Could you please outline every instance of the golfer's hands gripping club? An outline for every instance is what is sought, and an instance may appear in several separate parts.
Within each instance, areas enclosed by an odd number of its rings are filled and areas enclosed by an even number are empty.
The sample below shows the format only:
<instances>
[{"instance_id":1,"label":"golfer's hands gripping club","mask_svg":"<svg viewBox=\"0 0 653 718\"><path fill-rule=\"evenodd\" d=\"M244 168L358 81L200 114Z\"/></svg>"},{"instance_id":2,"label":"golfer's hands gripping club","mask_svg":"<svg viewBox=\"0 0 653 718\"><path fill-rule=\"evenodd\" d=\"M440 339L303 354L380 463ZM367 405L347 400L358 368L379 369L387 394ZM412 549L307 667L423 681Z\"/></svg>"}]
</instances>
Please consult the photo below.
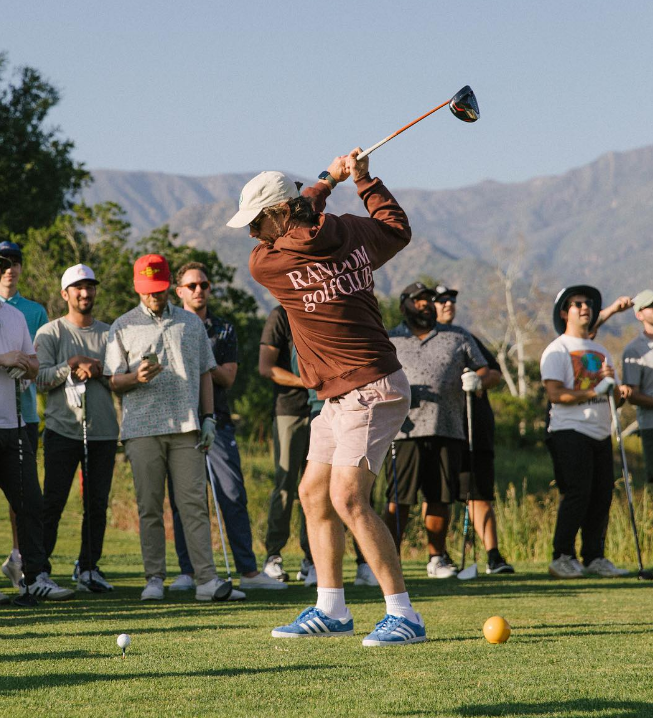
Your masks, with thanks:
<instances>
[{"instance_id":1,"label":"golfer's hands gripping club","mask_svg":"<svg viewBox=\"0 0 653 718\"><path fill-rule=\"evenodd\" d=\"M594 387L594 391L597 396L607 395L610 391L614 390L615 382L614 378L610 376L606 376Z\"/></svg>"},{"instance_id":2,"label":"golfer's hands gripping club","mask_svg":"<svg viewBox=\"0 0 653 718\"><path fill-rule=\"evenodd\" d=\"M29 356L23 352L18 350L14 350L4 354L0 354L0 367L4 367L11 379L21 379L30 369L30 363Z\"/></svg>"},{"instance_id":3,"label":"golfer's hands gripping club","mask_svg":"<svg viewBox=\"0 0 653 718\"><path fill-rule=\"evenodd\" d=\"M369 159L367 155L361 159L357 159L362 150L361 146L352 150L346 158L346 167L354 182L365 177L369 172Z\"/></svg>"},{"instance_id":4,"label":"golfer's hands gripping club","mask_svg":"<svg viewBox=\"0 0 653 718\"><path fill-rule=\"evenodd\" d=\"M466 370L461 376L463 391L477 393L482 390L482 380L475 371Z\"/></svg>"},{"instance_id":5,"label":"golfer's hands gripping club","mask_svg":"<svg viewBox=\"0 0 653 718\"><path fill-rule=\"evenodd\" d=\"M200 438L200 442L195 446L204 452L208 452L214 443L215 437L215 431L216 421L211 417L206 416L202 423Z\"/></svg>"}]
</instances>

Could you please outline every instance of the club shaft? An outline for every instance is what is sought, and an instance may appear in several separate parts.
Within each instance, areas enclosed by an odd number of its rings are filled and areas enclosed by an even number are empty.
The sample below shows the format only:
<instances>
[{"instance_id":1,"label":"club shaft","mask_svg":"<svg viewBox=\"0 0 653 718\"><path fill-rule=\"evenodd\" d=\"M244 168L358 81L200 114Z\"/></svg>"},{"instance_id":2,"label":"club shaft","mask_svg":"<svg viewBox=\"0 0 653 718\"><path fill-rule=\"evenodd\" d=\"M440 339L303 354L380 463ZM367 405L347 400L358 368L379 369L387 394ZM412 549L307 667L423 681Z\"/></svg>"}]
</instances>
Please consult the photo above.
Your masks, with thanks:
<instances>
[{"instance_id":1,"label":"club shaft","mask_svg":"<svg viewBox=\"0 0 653 718\"><path fill-rule=\"evenodd\" d=\"M356 157L359 161L370 154L381 146L405 131L414 125L450 103L450 100L448 100L434 108L406 125L377 143L365 150Z\"/></svg>"},{"instance_id":2,"label":"club shaft","mask_svg":"<svg viewBox=\"0 0 653 718\"><path fill-rule=\"evenodd\" d=\"M394 490L396 525L397 549L399 555L400 555L401 535L401 530L398 495L398 486L396 462L396 446L394 440L391 444L391 450L393 474Z\"/></svg>"},{"instance_id":3,"label":"club shaft","mask_svg":"<svg viewBox=\"0 0 653 718\"><path fill-rule=\"evenodd\" d=\"M219 530L220 536L228 579L231 580L231 574L224 534L221 515L217 495L215 484L215 476L207 456L206 464L209 475L209 482L211 487Z\"/></svg>"},{"instance_id":4,"label":"club shaft","mask_svg":"<svg viewBox=\"0 0 653 718\"><path fill-rule=\"evenodd\" d=\"M622 469L631 525L634 538L637 557L639 571L643 572L643 566L635 517L633 500L626 455L621 431L621 427L613 392L610 390L608 393L608 399L616 434L617 441L620 451L621 457Z\"/></svg>"}]
</instances>

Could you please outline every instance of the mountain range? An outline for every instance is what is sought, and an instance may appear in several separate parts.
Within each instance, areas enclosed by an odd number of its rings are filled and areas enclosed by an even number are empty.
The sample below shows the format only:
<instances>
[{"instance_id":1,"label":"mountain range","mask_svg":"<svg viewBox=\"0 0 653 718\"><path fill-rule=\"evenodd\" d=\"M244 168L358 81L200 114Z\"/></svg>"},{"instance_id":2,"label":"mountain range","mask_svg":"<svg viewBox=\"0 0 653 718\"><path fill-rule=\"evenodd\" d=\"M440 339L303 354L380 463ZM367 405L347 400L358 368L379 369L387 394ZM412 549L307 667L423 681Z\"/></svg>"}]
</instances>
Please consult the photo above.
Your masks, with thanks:
<instances>
[{"instance_id":1,"label":"mountain range","mask_svg":"<svg viewBox=\"0 0 653 718\"><path fill-rule=\"evenodd\" d=\"M437 191L391 188L409 217L413 231L412 243L374 276L378 293L396 296L404 286L421 276L430 276L470 294L477 302L497 290L495 267L518 257L521 281L530 282L534 276L546 295L552 298L563 285L586 282L600 287L606 301L650 286L651 233L653 226L653 146L625 152L609 152L591 163L556 176L539 177L518 183L485 182L458 189ZM248 276L247 259L254 242L245 230L233 231L224 225L236 209L242 185L256 173L248 173L193 177L151 172L93 170L94 183L83 192L86 203L117 201L126 211L136 238L167 222L181 241L205 249L215 249L223 262L237 267L236 283L249 289L266 309L273 305L273 299ZM338 187L329 199L327 210L336 213L366 214L351 182ZM314 180L297 177L306 184Z\"/></svg>"}]
</instances>

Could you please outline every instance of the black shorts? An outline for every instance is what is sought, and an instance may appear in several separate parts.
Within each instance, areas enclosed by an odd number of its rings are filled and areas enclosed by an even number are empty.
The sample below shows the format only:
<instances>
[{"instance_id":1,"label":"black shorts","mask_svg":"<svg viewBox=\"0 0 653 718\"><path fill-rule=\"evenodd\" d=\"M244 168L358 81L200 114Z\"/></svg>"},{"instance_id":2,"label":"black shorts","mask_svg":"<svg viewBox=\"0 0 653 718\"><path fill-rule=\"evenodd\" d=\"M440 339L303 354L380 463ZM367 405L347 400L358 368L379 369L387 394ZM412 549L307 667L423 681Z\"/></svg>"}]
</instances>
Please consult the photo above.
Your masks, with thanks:
<instances>
[{"instance_id":1,"label":"black shorts","mask_svg":"<svg viewBox=\"0 0 653 718\"><path fill-rule=\"evenodd\" d=\"M495 477L494 466L494 452L490 450L474 450L474 482L470 489L470 499L475 500L493 501ZM465 445L462 453L461 468L459 484L460 488L459 501L466 501L470 477L470 452Z\"/></svg>"},{"instance_id":2,"label":"black shorts","mask_svg":"<svg viewBox=\"0 0 653 718\"><path fill-rule=\"evenodd\" d=\"M394 442L396 449L396 467L398 502L401 506L417 504L419 490L427 503L453 503L458 495L458 490L461 454L465 443L461 440L439 437L422 437ZM385 469L387 485L386 498L389 503L396 503L391 450L385 459Z\"/></svg>"}]
</instances>

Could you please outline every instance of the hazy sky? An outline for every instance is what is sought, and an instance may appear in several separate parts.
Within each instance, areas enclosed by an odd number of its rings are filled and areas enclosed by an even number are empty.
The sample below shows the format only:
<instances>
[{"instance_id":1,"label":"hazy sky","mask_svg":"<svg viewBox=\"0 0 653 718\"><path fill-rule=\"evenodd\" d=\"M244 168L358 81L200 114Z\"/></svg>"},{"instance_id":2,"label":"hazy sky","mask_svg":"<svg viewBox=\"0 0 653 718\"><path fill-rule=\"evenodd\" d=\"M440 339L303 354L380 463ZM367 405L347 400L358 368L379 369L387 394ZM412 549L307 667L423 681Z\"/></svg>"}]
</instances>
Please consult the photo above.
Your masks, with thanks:
<instances>
[{"instance_id":1,"label":"hazy sky","mask_svg":"<svg viewBox=\"0 0 653 718\"><path fill-rule=\"evenodd\" d=\"M27 64L37 68L62 90L62 102L51 117L76 144L75 156L90 168L158 171L195 175L280 169L311 177L325 168L332 157L359 145L367 147L471 84L479 100L482 118L472 126L455 120L445 108L371 155L372 169L391 187L450 188L489 179L511 182L557 173L588 163L607 151L632 149L653 143L653 3L647 0L464 1L412 0L344 0L284 2L198 0L182 3L146 0L66 0L62 3L0 0L0 48L8 51L11 66Z\"/></svg>"}]
</instances>

